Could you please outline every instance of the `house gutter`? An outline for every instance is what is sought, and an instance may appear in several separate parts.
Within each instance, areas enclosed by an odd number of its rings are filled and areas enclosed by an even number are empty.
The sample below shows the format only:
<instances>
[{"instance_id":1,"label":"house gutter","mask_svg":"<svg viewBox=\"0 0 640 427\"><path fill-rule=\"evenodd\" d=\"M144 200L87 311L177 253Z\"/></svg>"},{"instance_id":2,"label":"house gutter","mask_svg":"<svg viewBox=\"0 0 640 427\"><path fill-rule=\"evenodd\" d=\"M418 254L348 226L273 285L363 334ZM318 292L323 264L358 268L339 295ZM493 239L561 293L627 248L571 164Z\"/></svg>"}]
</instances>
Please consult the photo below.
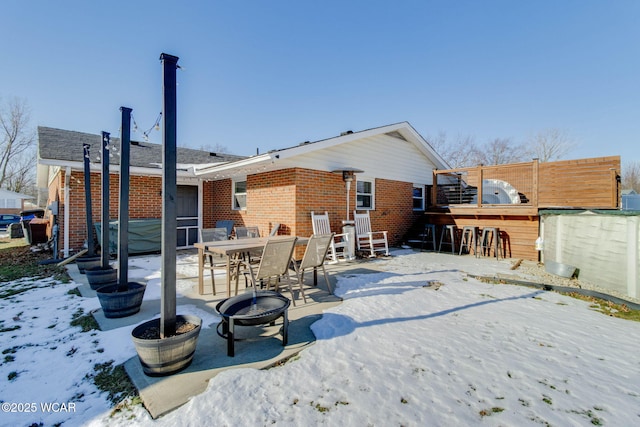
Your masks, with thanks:
<instances>
[{"instance_id":1,"label":"house gutter","mask_svg":"<svg viewBox=\"0 0 640 427\"><path fill-rule=\"evenodd\" d=\"M57 166L63 168L70 168L73 170L83 171L83 163L72 161L54 161L45 159L40 161L40 164L50 166ZM162 176L162 165L160 164L156 167L131 167L130 170L132 175L158 176ZM178 165L177 173L179 177L194 177L193 169L192 165ZM110 173L119 174L119 165L115 164L111 164L109 168ZM90 170L97 172L101 170L99 165L92 165Z\"/></svg>"},{"instance_id":2,"label":"house gutter","mask_svg":"<svg viewBox=\"0 0 640 427\"><path fill-rule=\"evenodd\" d=\"M69 244L70 236L69 232L70 216L68 213L69 208L68 204L70 193L71 167L67 165L65 175L64 195L65 205L64 225L63 242L63 258L67 258L69 255Z\"/></svg>"},{"instance_id":3,"label":"house gutter","mask_svg":"<svg viewBox=\"0 0 640 427\"><path fill-rule=\"evenodd\" d=\"M273 152L255 156L235 162L224 163L226 164L212 166L210 165L199 168L195 166L191 169L196 176L199 176L208 174L221 173L233 170L237 170L240 172L245 169L251 168L263 163L273 163L279 156L277 153Z\"/></svg>"}]
</instances>

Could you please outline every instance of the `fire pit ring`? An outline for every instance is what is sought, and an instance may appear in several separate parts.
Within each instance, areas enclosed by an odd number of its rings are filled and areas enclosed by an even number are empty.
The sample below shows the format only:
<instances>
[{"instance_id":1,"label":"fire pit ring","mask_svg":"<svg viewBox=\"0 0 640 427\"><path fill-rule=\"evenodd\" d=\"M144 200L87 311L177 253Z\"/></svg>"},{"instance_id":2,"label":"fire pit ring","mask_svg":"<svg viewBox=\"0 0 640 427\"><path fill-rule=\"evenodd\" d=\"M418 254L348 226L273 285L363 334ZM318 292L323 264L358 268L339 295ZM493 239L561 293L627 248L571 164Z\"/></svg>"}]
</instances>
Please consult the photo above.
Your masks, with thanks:
<instances>
[{"instance_id":1,"label":"fire pit ring","mask_svg":"<svg viewBox=\"0 0 640 427\"><path fill-rule=\"evenodd\" d=\"M216 306L216 311L221 315L222 319L217 328L218 335L227 340L227 354L230 358L234 356L235 326L254 326L268 324L274 324L279 317L283 317L283 326L281 331L283 346L287 346L288 336L288 308L290 304L290 300L278 292L270 291L256 291L258 292L248 293L228 298L220 302Z\"/></svg>"}]
</instances>

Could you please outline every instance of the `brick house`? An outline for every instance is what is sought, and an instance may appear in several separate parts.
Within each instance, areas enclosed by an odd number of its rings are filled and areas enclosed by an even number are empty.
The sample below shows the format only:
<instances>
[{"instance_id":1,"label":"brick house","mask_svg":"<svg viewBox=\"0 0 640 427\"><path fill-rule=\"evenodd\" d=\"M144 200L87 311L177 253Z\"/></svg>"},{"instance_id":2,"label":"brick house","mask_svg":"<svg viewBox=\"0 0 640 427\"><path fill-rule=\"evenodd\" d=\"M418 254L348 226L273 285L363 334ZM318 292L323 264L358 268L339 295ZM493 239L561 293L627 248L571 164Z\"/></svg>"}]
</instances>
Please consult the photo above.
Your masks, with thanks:
<instances>
[{"instance_id":1,"label":"brick house","mask_svg":"<svg viewBox=\"0 0 640 427\"><path fill-rule=\"evenodd\" d=\"M415 220L424 213L433 177L432 170L446 168L445 162L408 122L403 122L358 132L345 132L339 136L315 142L305 142L296 146L247 157L243 157L178 148L178 241L180 247L189 247L197 240L197 229L213 227L218 220L233 220L236 225L258 226L263 236L276 224L280 224L280 234L307 236L312 234L310 211L329 212L333 230L339 232L347 214L347 195L342 170L359 170L349 193L349 208L370 211L373 229L388 230L391 245L398 245ZM60 229L61 247L66 255L83 247L85 234L85 207L82 142L91 144L92 173L91 180L94 220L100 222L100 167L97 160L101 142L101 136L49 128L38 127L38 186L47 189L47 204L58 199L60 208L57 220ZM131 141L130 219L161 218L161 145ZM118 157L112 154L110 158L110 218L116 220L118 211ZM119 140L112 137L112 144L119 147Z\"/></svg>"}]
</instances>

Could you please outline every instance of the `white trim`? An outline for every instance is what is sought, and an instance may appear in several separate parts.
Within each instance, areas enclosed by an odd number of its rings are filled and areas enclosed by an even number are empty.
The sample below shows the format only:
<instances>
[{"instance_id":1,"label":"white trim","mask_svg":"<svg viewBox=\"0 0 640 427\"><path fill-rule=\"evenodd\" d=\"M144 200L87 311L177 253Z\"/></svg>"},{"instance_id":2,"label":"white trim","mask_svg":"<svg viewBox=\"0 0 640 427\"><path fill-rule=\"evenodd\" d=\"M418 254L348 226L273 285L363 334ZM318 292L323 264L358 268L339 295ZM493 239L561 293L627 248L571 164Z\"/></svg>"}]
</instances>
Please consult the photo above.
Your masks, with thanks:
<instances>
[{"instance_id":1,"label":"white trim","mask_svg":"<svg viewBox=\"0 0 640 427\"><path fill-rule=\"evenodd\" d=\"M421 208L417 208L413 207L413 211L416 212L420 212L425 211L426 201L426 185L424 184L413 183L412 186L412 201L417 199L413 196L413 189L418 188L422 189L422 197L419 199L422 200L422 204Z\"/></svg>"},{"instance_id":2,"label":"white trim","mask_svg":"<svg viewBox=\"0 0 640 427\"><path fill-rule=\"evenodd\" d=\"M71 167L67 166L65 175L64 194L65 205L64 208L64 222L63 245L63 257L66 258L69 256L70 229L69 231L70 223L69 207L70 191Z\"/></svg>"},{"instance_id":3,"label":"white trim","mask_svg":"<svg viewBox=\"0 0 640 427\"><path fill-rule=\"evenodd\" d=\"M371 210L375 210L376 202L375 200L376 196L376 187L375 183L376 179L368 176L362 176L356 175L355 186L355 190L356 204L355 209L360 211ZM371 183L371 207L366 207L358 206L357 197L358 199L358 182L367 182ZM360 193L366 195L370 193Z\"/></svg>"},{"instance_id":4,"label":"white trim","mask_svg":"<svg viewBox=\"0 0 640 427\"><path fill-rule=\"evenodd\" d=\"M247 203L247 180L246 176L244 177L239 177L232 179L231 203L231 207L232 211L246 211L247 207L246 205ZM245 181L245 207L236 207L236 183ZM242 194L244 193L239 193Z\"/></svg>"}]
</instances>

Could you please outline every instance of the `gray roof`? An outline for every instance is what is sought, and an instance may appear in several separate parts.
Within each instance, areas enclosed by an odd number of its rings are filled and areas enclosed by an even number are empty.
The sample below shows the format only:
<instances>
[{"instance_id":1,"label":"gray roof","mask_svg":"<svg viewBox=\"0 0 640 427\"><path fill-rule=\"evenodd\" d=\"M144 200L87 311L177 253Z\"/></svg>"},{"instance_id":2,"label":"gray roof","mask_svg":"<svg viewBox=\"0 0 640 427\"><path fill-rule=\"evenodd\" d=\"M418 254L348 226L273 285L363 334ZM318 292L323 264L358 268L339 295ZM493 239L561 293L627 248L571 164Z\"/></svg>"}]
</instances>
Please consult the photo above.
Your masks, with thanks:
<instances>
[{"instance_id":1,"label":"gray roof","mask_svg":"<svg viewBox=\"0 0 640 427\"><path fill-rule=\"evenodd\" d=\"M90 157L92 161L97 161L101 152L101 135L38 126L38 141L39 159L64 162L83 162L83 143L90 143ZM157 168L162 162L162 145L145 142L140 142L131 140L130 163L132 167L140 167ZM213 153L199 150L177 147L177 162L181 164L207 164L238 161L246 157L239 156L222 153ZM120 149L120 139L112 136L110 140L112 145L116 146L119 153ZM110 164L119 164L119 155L110 156Z\"/></svg>"}]
</instances>

